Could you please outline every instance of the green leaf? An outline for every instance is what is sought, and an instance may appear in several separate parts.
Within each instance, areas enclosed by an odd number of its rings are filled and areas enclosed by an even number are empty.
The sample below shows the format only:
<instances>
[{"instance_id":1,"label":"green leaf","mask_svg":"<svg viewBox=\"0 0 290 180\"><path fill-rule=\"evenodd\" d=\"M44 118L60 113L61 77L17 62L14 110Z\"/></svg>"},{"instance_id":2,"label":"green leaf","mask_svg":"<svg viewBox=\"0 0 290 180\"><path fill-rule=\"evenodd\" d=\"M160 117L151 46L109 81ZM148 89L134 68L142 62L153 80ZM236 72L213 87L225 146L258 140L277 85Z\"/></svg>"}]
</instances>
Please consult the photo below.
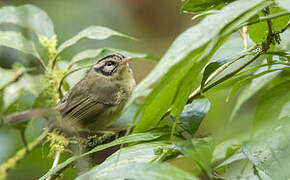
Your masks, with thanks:
<instances>
[{"instance_id":1,"label":"green leaf","mask_svg":"<svg viewBox=\"0 0 290 180\"><path fill-rule=\"evenodd\" d=\"M184 129L192 135L196 134L195 133L198 129L201 122L205 116L208 112L210 108L210 103L208 99L203 97L195 99L194 100L191 104L187 104L184 108L180 116L180 118L178 124Z\"/></svg>"},{"instance_id":2,"label":"green leaf","mask_svg":"<svg viewBox=\"0 0 290 180\"><path fill-rule=\"evenodd\" d=\"M150 163L156 156L154 150L157 148L164 147L168 146L168 143L160 142L156 142L152 143L144 143L124 148L121 149L116 152L109 157L102 163L93 168L87 172L78 177L77 179L93 179L93 177L97 177L101 179L109 178L111 174L115 174L115 172L120 170L120 169L140 163Z\"/></svg>"},{"instance_id":3,"label":"green leaf","mask_svg":"<svg viewBox=\"0 0 290 180\"><path fill-rule=\"evenodd\" d=\"M5 110L4 113L6 115L17 112L19 112L30 109L31 108L33 104L35 99L35 95L33 94L29 91L25 89L21 89L20 92L19 96L17 97L15 101L14 101L10 104L8 106Z\"/></svg>"},{"instance_id":4,"label":"green leaf","mask_svg":"<svg viewBox=\"0 0 290 180\"><path fill-rule=\"evenodd\" d=\"M255 138L249 142L245 144L242 148L243 152L247 157L255 166L257 168L262 171L266 174L273 179L286 180L290 178L290 173L289 169L290 165L290 158L289 154L290 148L290 135L289 131L290 125L290 119L288 115L288 118L280 119L272 122L270 126L263 126L261 129L262 133L257 134ZM264 113L268 114L269 110L265 109ZM272 108L270 112L274 112L276 110Z\"/></svg>"},{"instance_id":5,"label":"green leaf","mask_svg":"<svg viewBox=\"0 0 290 180\"><path fill-rule=\"evenodd\" d=\"M110 143L104 144L97 146L91 150L83 154L71 157L64 162L60 164L59 164L54 168L49 170L45 175L40 178L40 180L43 180L52 175L56 173L76 160L83 157L96 152L99 151L103 150L110 147L121 144L137 142L151 141L159 138L164 136L168 136L169 134L168 132L152 131L153 132L142 133L138 133L127 136L122 137L111 142Z\"/></svg>"},{"instance_id":6,"label":"green leaf","mask_svg":"<svg viewBox=\"0 0 290 180\"><path fill-rule=\"evenodd\" d=\"M280 113L281 113L285 105L289 104L290 100L290 90L289 92L290 86L290 82L288 81L289 82L286 81L271 88L266 91L260 98L255 111L253 124L253 128L254 132L258 129L258 127L264 124L267 124L280 118ZM285 116L290 116L290 111L287 112L289 113L282 115Z\"/></svg>"},{"instance_id":7,"label":"green leaf","mask_svg":"<svg viewBox=\"0 0 290 180\"><path fill-rule=\"evenodd\" d=\"M209 177L212 177L212 172L211 165L213 158L214 144L212 138L208 137L203 138L193 139L190 140L175 142L176 149L180 151L182 153L188 158L196 163L201 168L206 172Z\"/></svg>"},{"instance_id":8,"label":"green leaf","mask_svg":"<svg viewBox=\"0 0 290 180\"><path fill-rule=\"evenodd\" d=\"M106 27L98 26L91 26L87 28L78 33L77 35L61 44L58 48L58 53L62 52L66 48L71 46L78 42L80 40L84 39L88 39L103 40L108 38L112 36L118 36L123 37L130 38L130 37L124 34L118 32Z\"/></svg>"},{"instance_id":9,"label":"green leaf","mask_svg":"<svg viewBox=\"0 0 290 180\"><path fill-rule=\"evenodd\" d=\"M260 3L255 1L237 1L239 2L232 3L215 14L208 16L196 26L190 28L179 36L174 42L158 64L152 71L136 88L127 105L133 102L133 100L141 94L151 85L163 77L151 92L139 109L136 116L137 118L142 113L141 117L133 132L142 132L153 128L157 126L160 119L168 110L173 105L172 113L177 116L177 121L182 110L187 101L188 96L195 85L197 81L198 75L210 58L227 37L227 35L231 33L243 22L253 16L263 8L271 3L264 1ZM242 15L240 18L235 18ZM175 123L172 129L174 130Z\"/></svg>"},{"instance_id":10,"label":"green leaf","mask_svg":"<svg viewBox=\"0 0 290 180\"><path fill-rule=\"evenodd\" d=\"M4 46L6 47L15 49L23 53L31 55L35 57L40 60L41 59L37 51L33 42L24 38L19 32L7 31L0 31L0 46Z\"/></svg>"},{"instance_id":11,"label":"green leaf","mask_svg":"<svg viewBox=\"0 0 290 180\"><path fill-rule=\"evenodd\" d=\"M8 23L15 24L28 29L39 35L41 35L46 37L50 39L54 34L54 30L53 23L47 14L42 10L33 5L27 4L29 5L18 6L20 7L9 6L5 6L0 9L0 23Z\"/></svg>"},{"instance_id":12,"label":"green leaf","mask_svg":"<svg viewBox=\"0 0 290 180\"><path fill-rule=\"evenodd\" d=\"M262 22L254 24L249 27L249 33L250 37L255 43L259 43L265 39L268 33L268 29L267 22L265 21ZM276 31L280 30L287 24L289 20L289 16L284 16L270 20L272 21L272 26L274 31ZM275 7L271 9L271 14L279 13L285 11L278 7ZM260 15L260 16L264 16L261 12Z\"/></svg>"},{"instance_id":13,"label":"green leaf","mask_svg":"<svg viewBox=\"0 0 290 180\"><path fill-rule=\"evenodd\" d=\"M198 24L189 28L184 32L180 35L177 38L172 44L168 50L157 65L149 75L136 87L135 92L137 96L139 94L136 92L143 92L147 88L158 81L163 76L168 72L170 68L179 63L185 59L189 60L192 56L191 53L197 53L201 51L193 52L201 47L205 47L206 44L220 34L222 30L229 32L236 28L241 22L245 21L250 18L270 3L270 2L255 0L246 0L244 1L238 1L230 4L221 10L217 13L213 15L209 15ZM244 13L246 14L245 17L236 19L240 16ZM250 12L248 14L245 12Z\"/></svg>"},{"instance_id":14,"label":"green leaf","mask_svg":"<svg viewBox=\"0 0 290 180\"><path fill-rule=\"evenodd\" d=\"M103 178L96 177L92 177L92 179L100 179L104 180L117 179L128 179L149 180L174 180L178 179L183 180L197 180L199 179L187 172L168 164L169 163L135 163L137 164L132 164L119 169L109 174ZM84 178L79 178L82 179Z\"/></svg>"},{"instance_id":15,"label":"green leaf","mask_svg":"<svg viewBox=\"0 0 290 180\"><path fill-rule=\"evenodd\" d=\"M274 78L281 72L279 71L275 71L266 74L262 76L258 77L254 79L249 79L240 83L236 83L233 87L228 98L232 97L235 92L246 83L250 81L250 84L244 89L242 91L238 97L238 98L234 107L232 111L230 119L232 120L242 105L248 100L255 94L264 87ZM255 72L255 74L258 74L268 69L267 67L262 67ZM272 66L271 69L274 69L275 67L276 66ZM252 76L252 78L254 77L256 76Z\"/></svg>"},{"instance_id":16,"label":"green leaf","mask_svg":"<svg viewBox=\"0 0 290 180\"><path fill-rule=\"evenodd\" d=\"M185 1L181 9L183 12L192 13L198 13L215 9L219 9L225 6L229 3L233 2L234 0L199 0L185 0Z\"/></svg>"}]
</instances>

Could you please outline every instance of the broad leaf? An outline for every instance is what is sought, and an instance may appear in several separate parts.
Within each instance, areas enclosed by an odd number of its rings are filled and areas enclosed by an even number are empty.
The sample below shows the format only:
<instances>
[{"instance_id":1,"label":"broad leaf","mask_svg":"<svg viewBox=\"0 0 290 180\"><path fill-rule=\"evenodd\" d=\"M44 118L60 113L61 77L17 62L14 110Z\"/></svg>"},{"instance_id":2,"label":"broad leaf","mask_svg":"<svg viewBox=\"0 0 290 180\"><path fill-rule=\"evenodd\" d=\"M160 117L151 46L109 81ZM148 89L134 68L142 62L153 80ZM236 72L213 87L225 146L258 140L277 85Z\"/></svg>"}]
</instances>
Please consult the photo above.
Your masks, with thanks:
<instances>
[{"instance_id":1,"label":"broad leaf","mask_svg":"<svg viewBox=\"0 0 290 180\"><path fill-rule=\"evenodd\" d=\"M25 5L17 7L11 6L5 6L0 9L0 23L8 23L15 24L28 29L32 31L38 35L41 35L46 37L50 39L54 34L54 30L53 23L47 14L42 10L33 5Z\"/></svg>"},{"instance_id":2,"label":"broad leaf","mask_svg":"<svg viewBox=\"0 0 290 180\"><path fill-rule=\"evenodd\" d=\"M252 140L244 145L242 148L243 152L247 157L258 169L262 171L273 179L286 180L290 178L290 173L289 169L290 165L290 158L289 154L290 150L290 135L289 131L290 125L290 120L288 115L288 118L280 119L273 123L269 126L264 126L261 128L265 129ZM268 114L269 110L264 109L264 113ZM275 109L271 109L271 113L275 111ZM289 115L290 110L287 114Z\"/></svg>"},{"instance_id":3,"label":"broad leaf","mask_svg":"<svg viewBox=\"0 0 290 180\"><path fill-rule=\"evenodd\" d=\"M212 175L211 162L212 164L213 156L214 146L212 138L206 137L204 138L192 139L190 140L175 142L176 149L180 151L182 153L188 158L196 163L202 169L206 172L209 177L213 176Z\"/></svg>"},{"instance_id":4,"label":"broad leaf","mask_svg":"<svg viewBox=\"0 0 290 180\"><path fill-rule=\"evenodd\" d=\"M35 95L33 94L29 91L25 89L21 89L20 92L19 96L17 97L15 101L14 101L10 104L8 106L5 110L4 113L6 115L17 112L20 112L31 108L35 99Z\"/></svg>"},{"instance_id":5,"label":"broad leaf","mask_svg":"<svg viewBox=\"0 0 290 180\"><path fill-rule=\"evenodd\" d=\"M123 168L134 165L134 164L143 163L150 163L156 156L154 152L155 149L161 147L168 146L168 144L160 142L156 142L154 143L144 143L124 148L116 152L105 160L102 164L98 165L92 169L78 177L77 179L94 179L94 177L98 177L98 179L104 179L110 177L111 174L115 174L115 172Z\"/></svg>"},{"instance_id":6,"label":"broad leaf","mask_svg":"<svg viewBox=\"0 0 290 180\"><path fill-rule=\"evenodd\" d=\"M210 108L210 103L208 99L203 97L201 98L193 99L195 100L191 103L186 105L183 110L180 116L180 119L178 123L180 126L191 134L194 135L195 133L198 129L201 122L205 116L208 112Z\"/></svg>"},{"instance_id":7,"label":"broad leaf","mask_svg":"<svg viewBox=\"0 0 290 180\"><path fill-rule=\"evenodd\" d=\"M177 116L177 121L183 108L187 101L188 96L197 82L198 75L210 58L225 40L228 34L235 30L240 24L253 16L271 2L249 1L237 1L227 6L214 15L209 15L197 25L190 28L179 36L173 43L161 60L153 70L136 88L133 95L129 101L128 105L137 97L141 94L151 85L163 77L163 78L156 86L147 98L139 110L138 115L143 113L140 120L134 130L136 132L142 132L157 126L160 119L173 104L173 114ZM235 18L242 14L245 14L240 18Z\"/></svg>"},{"instance_id":8,"label":"broad leaf","mask_svg":"<svg viewBox=\"0 0 290 180\"><path fill-rule=\"evenodd\" d=\"M43 180L52 175L63 169L65 167L69 165L76 160L88 155L105 149L116 145L128 143L138 142L151 141L159 138L163 136L167 136L170 134L167 132L148 132L146 133L141 133L133 134L128 136L122 137L113 141L109 143L97 146L91 150L83 154L76 156L71 157L64 162L60 164L59 164L54 168L49 170L45 175L40 178L40 180Z\"/></svg>"},{"instance_id":9,"label":"broad leaf","mask_svg":"<svg viewBox=\"0 0 290 180\"><path fill-rule=\"evenodd\" d=\"M92 180L95 179L107 180L114 179L123 179L154 180L174 180L178 179L183 180L197 180L199 179L187 172L168 164L168 163L135 163L137 164L132 164L119 169L118 169L112 173L108 174L106 177L102 178L96 177L92 177Z\"/></svg>"},{"instance_id":10,"label":"broad leaf","mask_svg":"<svg viewBox=\"0 0 290 180\"><path fill-rule=\"evenodd\" d=\"M249 33L250 37L254 42L259 43L266 38L266 37L268 33L268 29L267 22L265 21L262 22L254 24L249 27ZM290 16L284 16L270 20L272 21L272 26L274 31L277 31L283 28L288 22L290 18L288 17ZM279 13L285 11L280 8L276 7L275 7L271 9L271 14ZM260 16L264 16L261 12L260 15Z\"/></svg>"},{"instance_id":11,"label":"broad leaf","mask_svg":"<svg viewBox=\"0 0 290 180\"><path fill-rule=\"evenodd\" d=\"M15 49L23 53L31 55L35 57L40 60L41 59L32 41L25 39L19 32L7 31L0 31L0 46L4 46L6 47Z\"/></svg>"},{"instance_id":12,"label":"broad leaf","mask_svg":"<svg viewBox=\"0 0 290 180\"><path fill-rule=\"evenodd\" d=\"M109 28L100 26L91 26L87 28L78 33L77 35L61 44L58 48L58 53L62 52L64 49L73 45L79 41L80 40L84 39L88 39L103 40L108 38L112 36L119 36L123 37L130 38L130 37L124 34L118 32Z\"/></svg>"},{"instance_id":13,"label":"broad leaf","mask_svg":"<svg viewBox=\"0 0 290 180\"><path fill-rule=\"evenodd\" d=\"M253 128L254 132L256 131L259 126L270 123L272 121L279 119L281 113L285 105L289 104L290 98L290 90L289 92L290 86L290 82L288 81L287 83L287 81L272 87L273 88L267 90L260 98L257 106L255 112L253 124ZM290 115L290 111L282 116L286 116L286 117Z\"/></svg>"},{"instance_id":14,"label":"broad leaf","mask_svg":"<svg viewBox=\"0 0 290 180\"><path fill-rule=\"evenodd\" d=\"M232 120L242 105L266 85L281 72L279 71L275 71L270 73L269 73L251 80L250 84L244 89L242 91L238 97L238 98L231 114L231 115L230 119ZM260 73L268 69L268 67L263 67L259 69L254 73L256 74ZM276 67L272 66L271 69L273 69ZM239 84L244 85L243 83L241 84L241 83ZM235 92L230 92L233 93ZM232 94L231 96L233 96Z\"/></svg>"}]
</instances>

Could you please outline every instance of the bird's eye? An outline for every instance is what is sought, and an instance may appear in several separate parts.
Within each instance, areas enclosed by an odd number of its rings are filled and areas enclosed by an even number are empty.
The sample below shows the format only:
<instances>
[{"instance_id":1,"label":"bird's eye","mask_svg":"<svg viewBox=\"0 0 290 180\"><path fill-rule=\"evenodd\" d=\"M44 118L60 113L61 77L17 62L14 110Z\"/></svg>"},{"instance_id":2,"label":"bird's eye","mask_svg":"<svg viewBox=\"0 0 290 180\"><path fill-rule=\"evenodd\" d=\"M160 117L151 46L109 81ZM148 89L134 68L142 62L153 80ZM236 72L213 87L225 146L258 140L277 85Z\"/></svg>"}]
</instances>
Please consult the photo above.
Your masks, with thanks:
<instances>
[{"instance_id":1,"label":"bird's eye","mask_svg":"<svg viewBox=\"0 0 290 180\"><path fill-rule=\"evenodd\" d=\"M111 61L107 61L105 64L105 66L112 66L116 64L115 62Z\"/></svg>"}]
</instances>

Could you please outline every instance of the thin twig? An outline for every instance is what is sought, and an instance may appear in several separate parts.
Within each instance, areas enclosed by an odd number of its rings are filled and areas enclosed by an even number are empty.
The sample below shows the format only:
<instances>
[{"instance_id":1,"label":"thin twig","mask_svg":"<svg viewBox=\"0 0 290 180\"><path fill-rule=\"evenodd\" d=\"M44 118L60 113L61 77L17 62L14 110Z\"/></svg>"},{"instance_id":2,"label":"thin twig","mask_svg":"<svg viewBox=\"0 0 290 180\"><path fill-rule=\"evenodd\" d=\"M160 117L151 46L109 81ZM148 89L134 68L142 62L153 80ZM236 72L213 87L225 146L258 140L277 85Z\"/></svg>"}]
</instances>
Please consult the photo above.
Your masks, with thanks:
<instances>
[{"instance_id":1,"label":"thin twig","mask_svg":"<svg viewBox=\"0 0 290 180\"><path fill-rule=\"evenodd\" d=\"M53 164L51 168L52 169L56 167L60 159L60 153L61 155L60 151L57 151L55 157ZM48 176L50 177L46 178L46 180L51 180L52 178L52 176Z\"/></svg>"}]
</instances>

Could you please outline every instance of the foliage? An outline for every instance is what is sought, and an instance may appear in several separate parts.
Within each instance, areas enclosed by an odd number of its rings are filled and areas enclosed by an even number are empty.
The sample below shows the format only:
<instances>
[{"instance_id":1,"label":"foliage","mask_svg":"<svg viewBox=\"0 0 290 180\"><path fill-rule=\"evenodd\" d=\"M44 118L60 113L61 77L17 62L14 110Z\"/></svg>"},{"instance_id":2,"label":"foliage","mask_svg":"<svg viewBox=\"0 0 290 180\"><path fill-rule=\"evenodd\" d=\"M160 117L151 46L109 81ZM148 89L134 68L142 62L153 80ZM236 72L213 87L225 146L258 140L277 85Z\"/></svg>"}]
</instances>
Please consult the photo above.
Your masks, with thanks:
<instances>
[{"instance_id":1,"label":"foliage","mask_svg":"<svg viewBox=\"0 0 290 180\"><path fill-rule=\"evenodd\" d=\"M289 31L289 3L284 0L275 1L269 0L185 0L180 10L190 13L199 14L200 22L190 27L178 36L160 60L150 55L111 48L87 49L78 53L68 62L62 58L62 53L82 39L103 40L113 36L135 39L125 34L103 26L89 26L70 39L59 45L52 21L44 11L32 5L26 5L17 7L7 6L0 9L0 25L7 24L20 27L33 34L33 38L26 38L25 33L12 30L0 32L0 45L29 56L37 63L34 67L22 65L9 70L0 69L0 75L5 74L7 78L0 82L0 119L4 119L9 115L30 109L54 107L65 92L74 85L67 82L67 77L83 69L88 69L100 58L116 52L138 59L154 60L157 64L150 74L138 84L125 108L121 124L127 128L127 134L110 142L99 145L82 154L76 154L50 169L41 179L57 176L69 166L97 152L119 145L123 147L111 155L103 162L82 173L77 179L199 179L203 177L214 178L231 178L240 176L234 172L228 174L227 167L236 168L235 163L250 162L251 177L258 179L264 177L275 179L290 179L288 170L290 166L289 145L289 120L290 114L289 43L289 37L281 36ZM215 95L217 91L211 91L218 86L221 90L231 88L227 101L238 94L230 119L234 121L241 108L251 99L258 99L254 106L254 118L252 122L250 136L235 143L225 145L215 136L206 136L198 131L208 113L217 107L208 100L210 95ZM242 51L231 52L230 56L225 55L221 58L216 58L216 52L223 54L223 49L242 27L248 27L249 33L243 32L242 36L251 39L251 43L245 42L248 46ZM70 141L55 133L48 133L47 141L65 151ZM25 154L24 148L0 167L4 179L8 169L13 168ZM189 173L173 163L182 158L188 160L192 169ZM39 132L32 136L37 140L33 142L33 148L39 143L38 139L43 136ZM14 97L10 97L8 89L14 86L18 90ZM24 124L15 128L29 130L29 124ZM27 82L31 80L31 86L23 85L22 81ZM145 95L145 99L141 104L138 98ZM37 82L41 82L41 88L35 88ZM230 136L229 141L236 138Z\"/></svg>"}]
</instances>

